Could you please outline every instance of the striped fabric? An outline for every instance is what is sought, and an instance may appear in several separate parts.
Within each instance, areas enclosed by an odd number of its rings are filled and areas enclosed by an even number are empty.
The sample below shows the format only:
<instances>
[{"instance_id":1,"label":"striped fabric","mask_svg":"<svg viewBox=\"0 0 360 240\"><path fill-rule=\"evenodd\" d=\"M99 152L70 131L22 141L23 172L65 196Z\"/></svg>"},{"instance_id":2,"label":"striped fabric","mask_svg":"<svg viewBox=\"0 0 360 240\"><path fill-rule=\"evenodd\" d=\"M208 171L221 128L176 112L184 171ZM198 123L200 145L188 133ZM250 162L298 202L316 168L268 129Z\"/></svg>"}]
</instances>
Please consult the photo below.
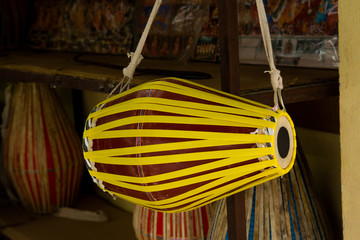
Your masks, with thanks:
<instances>
[{"instance_id":1,"label":"striped fabric","mask_svg":"<svg viewBox=\"0 0 360 240\"><path fill-rule=\"evenodd\" d=\"M290 170L294 162L296 145L294 128L289 116L283 111L273 111L270 107L184 80L173 78L167 78L145 83L104 101L97 105L87 119L83 137L84 156L90 173L95 183L105 191L129 201L155 210L175 212L192 210L212 202L282 175ZM276 146L276 136L281 121L287 123L288 129L292 142L286 155L281 157Z\"/></svg>"}]
</instances>

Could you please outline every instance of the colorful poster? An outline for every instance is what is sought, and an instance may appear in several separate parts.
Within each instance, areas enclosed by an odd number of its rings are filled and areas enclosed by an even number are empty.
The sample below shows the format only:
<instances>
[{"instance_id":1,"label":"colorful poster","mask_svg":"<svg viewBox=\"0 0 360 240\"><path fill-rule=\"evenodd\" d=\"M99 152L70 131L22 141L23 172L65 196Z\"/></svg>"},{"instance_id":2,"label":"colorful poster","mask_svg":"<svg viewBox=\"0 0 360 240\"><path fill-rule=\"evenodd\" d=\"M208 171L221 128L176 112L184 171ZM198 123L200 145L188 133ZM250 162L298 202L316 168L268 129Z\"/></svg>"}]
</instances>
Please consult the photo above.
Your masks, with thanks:
<instances>
[{"instance_id":1,"label":"colorful poster","mask_svg":"<svg viewBox=\"0 0 360 240\"><path fill-rule=\"evenodd\" d=\"M206 0L193 0L189 1L179 0L163 0L151 28L142 53L143 56L149 58L159 58L176 59L182 61L186 61L191 55L195 47L196 41L193 39L198 39L200 32L207 10L208 5ZM139 15L139 27L136 28L135 44L139 40L147 22L155 1L153 0L143 0L140 5L138 13Z\"/></svg>"},{"instance_id":2,"label":"colorful poster","mask_svg":"<svg viewBox=\"0 0 360 240\"><path fill-rule=\"evenodd\" d=\"M90 52L112 54L126 54L130 50L133 38L133 17L135 8L131 0L121 0L117 1L107 0L34 0L34 19L29 32L29 45L33 48L65 51Z\"/></svg>"},{"instance_id":3,"label":"colorful poster","mask_svg":"<svg viewBox=\"0 0 360 240\"><path fill-rule=\"evenodd\" d=\"M281 65L328 68L337 68L339 63L338 48L338 11L337 13L338 0L264 0L264 3L272 39L275 58L276 62ZM238 13L240 62L243 63L266 64L266 59L259 24L255 0L238 0L239 15Z\"/></svg>"},{"instance_id":4,"label":"colorful poster","mask_svg":"<svg viewBox=\"0 0 360 240\"><path fill-rule=\"evenodd\" d=\"M219 51L219 38L218 40L219 32L218 7L218 0L212 0L209 6L209 11L204 24L201 30L201 33L194 52L193 56L193 60L202 61L208 61L215 62L219 61L220 54Z\"/></svg>"}]
</instances>

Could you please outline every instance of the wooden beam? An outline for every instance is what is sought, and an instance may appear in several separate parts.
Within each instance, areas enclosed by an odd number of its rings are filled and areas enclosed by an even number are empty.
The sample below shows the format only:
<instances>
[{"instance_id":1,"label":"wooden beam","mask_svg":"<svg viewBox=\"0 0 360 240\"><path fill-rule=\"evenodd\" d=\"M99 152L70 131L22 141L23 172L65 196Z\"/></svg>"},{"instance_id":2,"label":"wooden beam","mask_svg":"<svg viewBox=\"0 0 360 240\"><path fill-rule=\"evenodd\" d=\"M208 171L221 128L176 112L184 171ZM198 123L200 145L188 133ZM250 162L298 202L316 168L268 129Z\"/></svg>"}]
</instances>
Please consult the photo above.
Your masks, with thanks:
<instances>
[{"instance_id":1,"label":"wooden beam","mask_svg":"<svg viewBox=\"0 0 360 240\"><path fill-rule=\"evenodd\" d=\"M231 0L227 0L219 2L219 19L220 51L220 63L221 79L222 91L229 92L238 95L240 92L239 67L239 45L238 40L237 5L237 1Z\"/></svg>"},{"instance_id":2,"label":"wooden beam","mask_svg":"<svg viewBox=\"0 0 360 240\"><path fill-rule=\"evenodd\" d=\"M246 225L245 204L245 192L241 192L227 198L227 209L228 231L228 239L231 240L245 240L247 239L246 234Z\"/></svg>"},{"instance_id":3,"label":"wooden beam","mask_svg":"<svg viewBox=\"0 0 360 240\"><path fill-rule=\"evenodd\" d=\"M220 50L220 60L221 82L222 90L228 92L238 95L240 94L239 63L238 23L237 18L237 1L230 0L220 1L219 4ZM228 230L228 234L229 240L246 240L246 230L245 207L245 197L244 193L239 193L235 195L228 197L227 202Z\"/></svg>"},{"instance_id":4,"label":"wooden beam","mask_svg":"<svg viewBox=\"0 0 360 240\"><path fill-rule=\"evenodd\" d=\"M285 104L298 103L308 101L318 100L323 98L339 96L339 81L330 81L332 82L310 84L302 86L296 86L284 88L282 92L282 96ZM242 92L239 96L261 103L266 104L270 106L273 105L273 90L265 90L261 91Z\"/></svg>"}]
</instances>

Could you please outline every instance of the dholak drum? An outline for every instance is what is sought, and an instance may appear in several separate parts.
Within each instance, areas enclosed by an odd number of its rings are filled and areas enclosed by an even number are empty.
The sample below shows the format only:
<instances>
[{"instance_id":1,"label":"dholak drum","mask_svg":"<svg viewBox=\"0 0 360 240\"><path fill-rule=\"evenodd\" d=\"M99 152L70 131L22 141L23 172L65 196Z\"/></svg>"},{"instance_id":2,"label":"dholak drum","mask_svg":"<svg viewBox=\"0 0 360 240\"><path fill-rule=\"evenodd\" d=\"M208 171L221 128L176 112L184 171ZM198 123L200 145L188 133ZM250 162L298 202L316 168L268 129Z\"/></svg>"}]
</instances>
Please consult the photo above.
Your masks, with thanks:
<instances>
[{"instance_id":1,"label":"dholak drum","mask_svg":"<svg viewBox=\"0 0 360 240\"><path fill-rule=\"evenodd\" d=\"M39 213L47 213L52 212L62 206L66 206L71 205L77 196L83 169L83 160L80 140L74 128L68 119L62 106L56 95L55 91L46 85L34 83L19 83L12 86L13 88L8 119L8 124L5 145L5 163L7 172L22 204L29 210Z\"/></svg>"},{"instance_id":2,"label":"dholak drum","mask_svg":"<svg viewBox=\"0 0 360 240\"><path fill-rule=\"evenodd\" d=\"M280 110L274 111L268 106L184 80L173 78L166 78L145 83L99 103L88 116L83 136L84 155L90 174L95 182L103 190L139 205L161 211L188 211L280 176L288 172L293 165L296 151L295 131L291 120L287 113Z\"/></svg>"},{"instance_id":3,"label":"dholak drum","mask_svg":"<svg viewBox=\"0 0 360 240\"><path fill-rule=\"evenodd\" d=\"M183 240L204 240L206 239L209 227L209 220L211 212L211 206L208 205L191 211L174 213L160 212L156 211L137 205L134 207L133 220L133 225L137 239L142 240L155 240L159 239L166 240L174 239Z\"/></svg>"}]
</instances>

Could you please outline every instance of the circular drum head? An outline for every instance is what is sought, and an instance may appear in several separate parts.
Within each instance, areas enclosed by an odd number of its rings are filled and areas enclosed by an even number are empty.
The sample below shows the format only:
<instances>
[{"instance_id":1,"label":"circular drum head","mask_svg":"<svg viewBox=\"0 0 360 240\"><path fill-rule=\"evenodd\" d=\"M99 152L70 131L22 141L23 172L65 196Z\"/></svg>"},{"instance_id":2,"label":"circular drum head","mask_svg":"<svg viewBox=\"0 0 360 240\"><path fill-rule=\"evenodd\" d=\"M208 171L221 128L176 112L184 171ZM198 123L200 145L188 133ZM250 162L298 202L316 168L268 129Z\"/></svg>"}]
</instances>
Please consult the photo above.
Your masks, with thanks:
<instances>
[{"instance_id":1,"label":"circular drum head","mask_svg":"<svg viewBox=\"0 0 360 240\"><path fill-rule=\"evenodd\" d=\"M277 126L275 130L274 141L275 155L278 161L279 166L284 169L288 168L291 163L292 159L293 158L295 149L294 148L294 139L295 135L293 129L289 120L286 116L281 116L277 122Z\"/></svg>"}]
</instances>

